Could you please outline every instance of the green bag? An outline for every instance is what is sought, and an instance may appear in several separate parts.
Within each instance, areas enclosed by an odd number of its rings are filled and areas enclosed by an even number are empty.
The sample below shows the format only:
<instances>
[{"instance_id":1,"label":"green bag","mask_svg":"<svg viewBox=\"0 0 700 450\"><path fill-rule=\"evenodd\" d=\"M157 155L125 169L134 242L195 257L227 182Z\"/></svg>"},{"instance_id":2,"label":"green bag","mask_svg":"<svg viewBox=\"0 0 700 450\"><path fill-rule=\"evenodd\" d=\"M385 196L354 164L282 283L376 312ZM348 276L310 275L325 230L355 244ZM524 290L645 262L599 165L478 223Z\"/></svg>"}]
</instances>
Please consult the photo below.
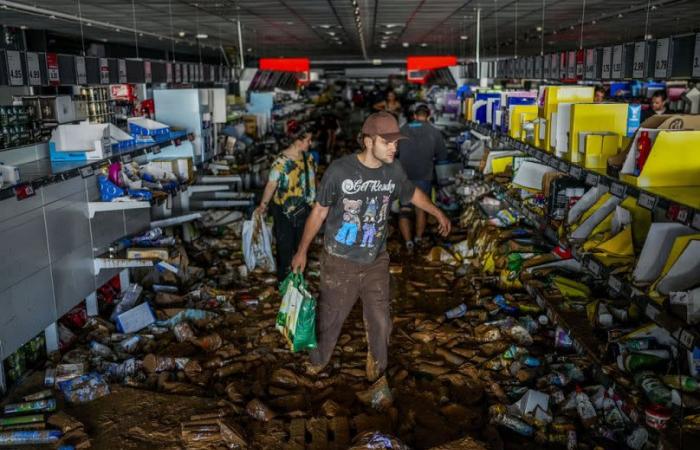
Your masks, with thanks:
<instances>
[{"instance_id":1,"label":"green bag","mask_svg":"<svg viewBox=\"0 0 700 450\"><path fill-rule=\"evenodd\" d=\"M311 295L301 274L290 273L280 285L280 292L282 296L282 300L276 320L276 327L285 337L290 346L291 350L295 352L315 348L317 345L315 329L316 315L316 301Z\"/></svg>"}]
</instances>

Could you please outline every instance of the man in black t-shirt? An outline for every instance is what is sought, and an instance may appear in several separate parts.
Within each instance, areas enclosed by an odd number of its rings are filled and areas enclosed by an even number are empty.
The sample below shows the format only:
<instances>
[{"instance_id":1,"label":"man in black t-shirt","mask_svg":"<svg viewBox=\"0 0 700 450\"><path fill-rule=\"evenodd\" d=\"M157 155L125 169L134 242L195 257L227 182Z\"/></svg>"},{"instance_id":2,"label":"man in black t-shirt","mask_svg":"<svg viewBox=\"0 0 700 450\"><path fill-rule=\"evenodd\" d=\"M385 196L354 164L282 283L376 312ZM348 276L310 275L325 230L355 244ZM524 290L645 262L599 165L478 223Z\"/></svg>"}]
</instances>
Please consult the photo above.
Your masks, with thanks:
<instances>
[{"instance_id":1,"label":"man in black t-shirt","mask_svg":"<svg viewBox=\"0 0 700 450\"><path fill-rule=\"evenodd\" d=\"M317 193L317 202L306 224L301 243L292 262L292 269L296 272L304 271L309 246L325 221L324 248L321 263L321 292L317 325L319 347L311 351L309 373L319 373L329 362L344 322L358 297L362 297L364 321L368 340L367 373L369 381L375 381L382 375L388 364L388 344L392 326L390 314L389 281L389 258L385 247L388 230L389 209L393 200L398 198L403 202L409 202L437 218L441 235L447 235L451 228L450 220L430 200L426 195L409 181L400 163L395 160L398 140L402 138L396 119L388 112L379 112L369 116L363 124L361 142L363 152L346 156L335 161L327 169Z\"/></svg>"}]
</instances>

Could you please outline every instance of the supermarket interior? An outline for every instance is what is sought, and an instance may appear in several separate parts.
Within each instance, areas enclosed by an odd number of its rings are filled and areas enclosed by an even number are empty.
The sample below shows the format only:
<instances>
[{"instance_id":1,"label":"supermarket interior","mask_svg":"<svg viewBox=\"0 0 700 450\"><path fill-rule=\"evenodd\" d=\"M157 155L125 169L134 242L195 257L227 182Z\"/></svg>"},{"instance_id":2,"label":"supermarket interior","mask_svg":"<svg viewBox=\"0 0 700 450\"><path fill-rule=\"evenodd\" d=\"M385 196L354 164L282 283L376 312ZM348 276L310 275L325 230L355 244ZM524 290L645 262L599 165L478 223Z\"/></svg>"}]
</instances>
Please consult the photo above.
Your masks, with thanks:
<instances>
[{"instance_id":1,"label":"supermarket interior","mask_svg":"<svg viewBox=\"0 0 700 450\"><path fill-rule=\"evenodd\" d=\"M700 2L689 0L0 0L0 448L62 449L439 450L581 449L684 450L700 446Z\"/></svg>"}]
</instances>

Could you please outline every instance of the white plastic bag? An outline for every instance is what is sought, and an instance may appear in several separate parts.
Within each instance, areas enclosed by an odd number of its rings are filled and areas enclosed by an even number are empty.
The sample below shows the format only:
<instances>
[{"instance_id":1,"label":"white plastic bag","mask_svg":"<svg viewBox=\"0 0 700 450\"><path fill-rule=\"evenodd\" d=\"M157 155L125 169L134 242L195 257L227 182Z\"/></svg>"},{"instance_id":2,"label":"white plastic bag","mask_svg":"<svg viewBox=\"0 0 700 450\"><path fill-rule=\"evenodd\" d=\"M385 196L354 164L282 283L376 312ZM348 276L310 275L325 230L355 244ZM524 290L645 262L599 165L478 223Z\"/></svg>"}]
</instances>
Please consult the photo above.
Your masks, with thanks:
<instances>
[{"instance_id":1,"label":"white plastic bag","mask_svg":"<svg viewBox=\"0 0 700 450\"><path fill-rule=\"evenodd\" d=\"M269 272L276 272L276 266L272 250L272 237L270 229L261 217L257 214L253 214L252 220L244 221L242 235L244 260L249 271L253 271L256 267L260 267Z\"/></svg>"}]
</instances>

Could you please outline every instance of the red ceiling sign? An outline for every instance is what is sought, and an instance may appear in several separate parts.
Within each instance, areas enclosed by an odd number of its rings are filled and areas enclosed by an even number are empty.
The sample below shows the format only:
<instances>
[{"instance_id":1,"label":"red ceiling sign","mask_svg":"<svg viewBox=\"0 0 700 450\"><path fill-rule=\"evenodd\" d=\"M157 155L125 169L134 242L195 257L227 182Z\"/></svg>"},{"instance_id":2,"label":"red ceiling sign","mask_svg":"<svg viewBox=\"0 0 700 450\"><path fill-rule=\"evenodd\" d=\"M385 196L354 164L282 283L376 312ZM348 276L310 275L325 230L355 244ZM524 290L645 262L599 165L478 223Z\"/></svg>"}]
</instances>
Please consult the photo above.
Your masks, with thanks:
<instances>
[{"instance_id":1,"label":"red ceiling sign","mask_svg":"<svg viewBox=\"0 0 700 450\"><path fill-rule=\"evenodd\" d=\"M261 58L259 61L259 70L273 71L296 72L299 84L308 83L310 80L310 62L308 58Z\"/></svg>"},{"instance_id":2,"label":"red ceiling sign","mask_svg":"<svg viewBox=\"0 0 700 450\"><path fill-rule=\"evenodd\" d=\"M407 59L407 77L408 81L419 83L425 83L429 75L431 70L439 69L457 65L457 60L456 56L409 56Z\"/></svg>"}]
</instances>

